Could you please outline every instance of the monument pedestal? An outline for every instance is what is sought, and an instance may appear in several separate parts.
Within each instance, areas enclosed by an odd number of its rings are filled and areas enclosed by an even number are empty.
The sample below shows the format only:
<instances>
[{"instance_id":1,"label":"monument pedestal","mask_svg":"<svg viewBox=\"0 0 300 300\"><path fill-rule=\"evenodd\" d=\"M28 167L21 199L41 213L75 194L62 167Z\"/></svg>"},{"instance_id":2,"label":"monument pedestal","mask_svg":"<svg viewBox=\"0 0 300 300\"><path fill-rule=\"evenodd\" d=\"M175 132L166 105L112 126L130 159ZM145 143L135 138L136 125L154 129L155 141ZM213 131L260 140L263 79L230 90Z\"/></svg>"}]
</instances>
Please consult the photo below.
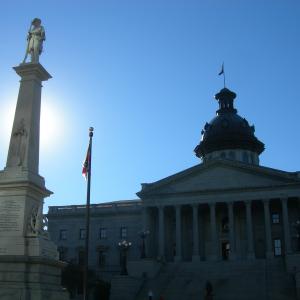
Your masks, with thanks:
<instances>
[{"instance_id":1,"label":"monument pedestal","mask_svg":"<svg viewBox=\"0 0 300 300\"><path fill-rule=\"evenodd\" d=\"M44 198L52 194L45 186L44 178L38 174L39 158L40 116L42 82L52 77L39 63L26 63L14 68L21 79L20 87L8 154L6 166L4 170L0 172L0 300L64 300L69 299L67 291L61 287L61 271L66 264L58 260L57 246L50 240L46 229L47 223L43 216L43 206Z\"/></svg>"},{"instance_id":2,"label":"monument pedestal","mask_svg":"<svg viewBox=\"0 0 300 300\"><path fill-rule=\"evenodd\" d=\"M64 300L69 299L68 292L61 287L61 270L65 264L61 262L40 257L18 256L0 256L0 300L40 300L44 299L59 300Z\"/></svg>"}]
</instances>

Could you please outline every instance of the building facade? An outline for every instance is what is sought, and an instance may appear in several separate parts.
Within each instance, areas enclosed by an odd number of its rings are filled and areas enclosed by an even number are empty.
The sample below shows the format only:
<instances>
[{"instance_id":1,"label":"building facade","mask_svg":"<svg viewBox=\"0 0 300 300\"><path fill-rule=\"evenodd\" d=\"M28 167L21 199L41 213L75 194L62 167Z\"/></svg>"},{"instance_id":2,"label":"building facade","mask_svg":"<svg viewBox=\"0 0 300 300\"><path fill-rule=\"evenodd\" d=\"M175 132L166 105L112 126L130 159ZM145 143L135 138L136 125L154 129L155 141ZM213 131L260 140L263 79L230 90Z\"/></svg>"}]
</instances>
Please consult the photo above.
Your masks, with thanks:
<instances>
[{"instance_id":1,"label":"building facade","mask_svg":"<svg viewBox=\"0 0 300 300\"><path fill-rule=\"evenodd\" d=\"M150 184L142 184L142 190L137 193L139 200L117 202L92 206L91 232L91 264L113 282L119 270L119 254L117 245L120 240L125 239L133 243L128 253L129 273L133 279L141 278L135 283L136 291L112 292L112 299L123 299L128 292L128 299L143 299L148 288L154 289L157 296L163 294L166 299L199 299L204 284L208 279L212 282L219 299L300 299L300 172L288 172L260 166L258 157L264 150L264 144L256 138L254 126L250 126L247 120L238 115L234 105L236 94L225 87L215 97L219 105L215 118L204 126L201 140L195 149L195 153L201 160L200 164L171 176ZM63 260L75 258L79 261L83 245L84 227L84 206L67 206L63 207L50 207L48 214L51 237L58 245ZM141 241L139 234L143 230L148 230L149 234L146 238L146 250L147 262L140 259ZM120 283L115 280L115 291Z\"/></svg>"}]
</instances>

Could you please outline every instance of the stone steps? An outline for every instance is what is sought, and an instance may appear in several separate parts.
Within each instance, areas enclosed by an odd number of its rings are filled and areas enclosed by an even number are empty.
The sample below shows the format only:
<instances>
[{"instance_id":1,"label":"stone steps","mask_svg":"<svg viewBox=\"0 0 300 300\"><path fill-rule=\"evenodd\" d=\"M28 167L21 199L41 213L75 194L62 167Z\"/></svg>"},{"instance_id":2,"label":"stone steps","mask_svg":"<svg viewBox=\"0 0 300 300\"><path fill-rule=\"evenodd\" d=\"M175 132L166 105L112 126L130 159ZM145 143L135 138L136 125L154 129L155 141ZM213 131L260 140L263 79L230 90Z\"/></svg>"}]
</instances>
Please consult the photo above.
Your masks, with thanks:
<instances>
[{"instance_id":1,"label":"stone steps","mask_svg":"<svg viewBox=\"0 0 300 300\"><path fill-rule=\"evenodd\" d=\"M131 299L135 299L137 293L142 283L142 279L134 278L133 278L129 276L115 276L112 280L111 285L111 289L110 300L118 300Z\"/></svg>"},{"instance_id":2,"label":"stone steps","mask_svg":"<svg viewBox=\"0 0 300 300\"><path fill-rule=\"evenodd\" d=\"M296 299L292 278L285 270L283 261L281 259L272 261L261 260L249 261L203 262L195 262L170 263L166 264L156 278L146 282L135 300L142 300L147 299L147 292L151 288L155 295L154 300L158 300L160 295L164 295L164 300L197 300L203 298L205 284L208 279L212 283L215 295L214 299L219 300L235 299L240 300L254 300L263 299L286 300L292 300Z\"/></svg>"}]
</instances>

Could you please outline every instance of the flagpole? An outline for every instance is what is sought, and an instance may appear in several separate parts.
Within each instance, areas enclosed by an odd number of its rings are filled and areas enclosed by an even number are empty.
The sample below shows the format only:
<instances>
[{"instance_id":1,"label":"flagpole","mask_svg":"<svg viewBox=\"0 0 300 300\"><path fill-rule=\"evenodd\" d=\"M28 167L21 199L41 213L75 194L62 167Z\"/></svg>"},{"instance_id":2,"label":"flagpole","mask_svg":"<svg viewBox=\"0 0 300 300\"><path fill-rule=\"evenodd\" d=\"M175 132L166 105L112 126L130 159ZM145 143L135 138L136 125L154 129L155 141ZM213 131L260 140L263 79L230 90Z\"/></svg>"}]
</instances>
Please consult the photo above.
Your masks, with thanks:
<instances>
[{"instance_id":1,"label":"flagpole","mask_svg":"<svg viewBox=\"0 0 300 300\"><path fill-rule=\"evenodd\" d=\"M85 243L85 257L84 262L83 283L83 291L84 293L83 298L84 300L88 300L88 268L89 246L89 239L90 217L90 195L91 175L91 171L92 153L92 149L93 127L89 127L89 146L88 163L87 184L86 215L86 222Z\"/></svg>"}]
</instances>

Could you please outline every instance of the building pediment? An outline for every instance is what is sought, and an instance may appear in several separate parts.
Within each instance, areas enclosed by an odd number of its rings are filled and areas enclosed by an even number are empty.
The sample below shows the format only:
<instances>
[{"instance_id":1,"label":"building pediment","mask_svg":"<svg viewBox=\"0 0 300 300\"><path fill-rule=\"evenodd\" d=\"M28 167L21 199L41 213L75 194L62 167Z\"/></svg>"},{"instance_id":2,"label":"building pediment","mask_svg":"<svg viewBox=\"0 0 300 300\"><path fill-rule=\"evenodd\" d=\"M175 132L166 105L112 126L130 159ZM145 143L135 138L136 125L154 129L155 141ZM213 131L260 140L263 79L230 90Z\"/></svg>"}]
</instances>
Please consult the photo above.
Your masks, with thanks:
<instances>
[{"instance_id":1,"label":"building pediment","mask_svg":"<svg viewBox=\"0 0 300 300\"><path fill-rule=\"evenodd\" d=\"M142 190L137 195L142 198L149 195L195 192L218 190L239 189L256 188L278 186L300 183L300 179L297 173L286 172L265 167L241 163L236 161L222 160L217 160L207 163L198 165L153 183L149 184L142 184Z\"/></svg>"}]
</instances>

